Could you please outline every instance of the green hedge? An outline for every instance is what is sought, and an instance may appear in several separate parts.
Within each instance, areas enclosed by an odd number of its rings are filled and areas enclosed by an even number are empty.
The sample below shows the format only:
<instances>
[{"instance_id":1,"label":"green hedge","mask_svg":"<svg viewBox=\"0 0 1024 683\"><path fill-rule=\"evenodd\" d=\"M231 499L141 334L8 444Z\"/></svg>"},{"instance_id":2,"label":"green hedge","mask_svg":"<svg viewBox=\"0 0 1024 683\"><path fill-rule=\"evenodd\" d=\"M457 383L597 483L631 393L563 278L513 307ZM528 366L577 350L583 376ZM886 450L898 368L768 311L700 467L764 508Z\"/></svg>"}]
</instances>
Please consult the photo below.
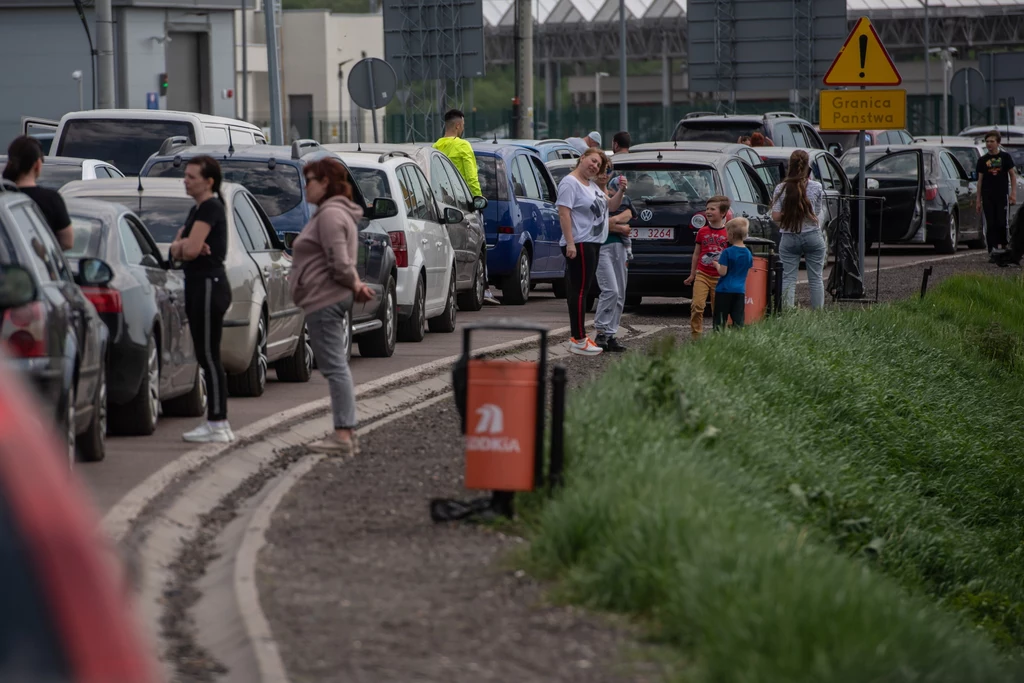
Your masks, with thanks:
<instances>
[{"instance_id":1,"label":"green hedge","mask_svg":"<svg viewBox=\"0 0 1024 683\"><path fill-rule=\"evenodd\" d=\"M645 616L660 637L681 649L693 666L679 676L686 681L1024 681L1024 423L1024 287L1019 280L960 277L945 282L925 299L853 312L797 313L691 344L628 357L571 400L567 425L568 484L560 496L534 513L531 559L537 572L560 579L568 598L591 606Z\"/></svg>"}]
</instances>

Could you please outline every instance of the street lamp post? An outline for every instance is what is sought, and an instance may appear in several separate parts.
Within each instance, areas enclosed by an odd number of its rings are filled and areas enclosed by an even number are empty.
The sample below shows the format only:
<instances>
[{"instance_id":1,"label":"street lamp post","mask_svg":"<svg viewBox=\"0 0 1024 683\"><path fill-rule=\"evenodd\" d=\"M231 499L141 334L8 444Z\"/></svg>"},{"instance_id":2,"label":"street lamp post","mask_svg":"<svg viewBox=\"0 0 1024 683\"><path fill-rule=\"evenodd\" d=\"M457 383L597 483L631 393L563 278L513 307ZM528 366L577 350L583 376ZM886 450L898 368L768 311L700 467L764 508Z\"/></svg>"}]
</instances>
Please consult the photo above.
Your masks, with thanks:
<instances>
[{"instance_id":1,"label":"street lamp post","mask_svg":"<svg viewBox=\"0 0 1024 683\"><path fill-rule=\"evenodd\" d=\"M930 115L931 110L930 95L930 62L931 58L930 43L929 8L929 0L923 0L924 10L924 20L925 24L924 29L925 59L925 84L926 110Z\"/></svg>"},{"instance_id":2,"label":"street lamp post","mask_svg":"<svg viewBox=\"0 0 1024 683\"><path fill-rule=\"evenodd\" d=\"M932 48L931 53L938 54L942 62L943 72L943 91L941 125L941 135L948 135L948 105L950 72L953 66L953 57L959 53L955 47L946 47L944 48Z\"/></svg>"},{"instance_id":3,"label":"street lamp post","mask_svg":"<svg viewBox=\"0 0 1024 683\"><path fill-rule=\"evenodd\" d=\"M601 78L610 76L608 72L597 72L595 75L595 129L599 134L601 131L600 118L601 96Z\"/></svg>"},{"instance_id":4,"label":"street lamp post","mask_svg":"<svg viewBox=\"0 0 1024 683\"><path fill-rule=\"evenodd\" d=\"M72 79L76 81L78 88L79 110L80 111L84 110L83 79L83 72L80 70L74 70L71 75Z\"/></svg>"}]
</instances>

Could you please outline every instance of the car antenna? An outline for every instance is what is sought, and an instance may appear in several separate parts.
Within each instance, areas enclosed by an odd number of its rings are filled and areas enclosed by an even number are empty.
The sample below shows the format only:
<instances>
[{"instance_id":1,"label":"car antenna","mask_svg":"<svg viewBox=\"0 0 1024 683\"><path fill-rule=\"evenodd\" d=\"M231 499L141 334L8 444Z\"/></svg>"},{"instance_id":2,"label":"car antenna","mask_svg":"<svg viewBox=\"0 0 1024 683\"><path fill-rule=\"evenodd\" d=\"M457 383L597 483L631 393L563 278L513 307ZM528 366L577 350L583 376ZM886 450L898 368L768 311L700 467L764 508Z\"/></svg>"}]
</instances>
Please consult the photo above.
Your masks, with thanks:
<instances>
[{"instance_id":1,"label":"car antenna","mask_svg":"<svg viewBox=\"0 0 1024 683\"><path fill-rule=\"evenodd\" d=\"M142 210L142 200L144 189L141 180L141 174L138 178L137 189L139 205L138 212L141 216Z\"/></svg>"},{"instance_id":2,"label":"car antenna","mask_svg":"<svg viewBox=\"0 0 1024 683\"><path fill-rule=\"evenodd\" d=\"M233 145L233 140L231 132L231 126L227 126L227 133L229 140L229 144L228 153L229 157L233 155L235 149Z\"/></svg>"},{"instance_id":3,"label":"car antenna","mask_svg":"<svg viewBox=\"0 0 1024 683\"><path fill-rule=\"evenodd\" d=\"M678 149L678 141L676 140L673 141L674 149Z\"/></svg>"},{"instance_id":4,"label":"car antenna","mask_svg":"<svg viewBox=\"0 0 1024 683\"><path fill-rule=\"evenodd\" d=\"M660 161L664 159L663 158L661 151L659 150L656 158Z\"/></svg>"},{"instance_id":5,"label":"car antenna","mask_svg":"<svg viewBox=\"0 0 1024 683\"><path fill-rule=\"evenodd\" d=\"M357 152L361 152L361 141L357 141Z\"/></svg>"},{"instance_id":6,"label":"car antenna","mask_svg":"<svg viewBox=\"0 0 1024 683\"><path fill-rule=\"evenodd\" d=\"M493 139L492 144L497 144L496 129L493 133Z\"/></svg>"}]
</instances>

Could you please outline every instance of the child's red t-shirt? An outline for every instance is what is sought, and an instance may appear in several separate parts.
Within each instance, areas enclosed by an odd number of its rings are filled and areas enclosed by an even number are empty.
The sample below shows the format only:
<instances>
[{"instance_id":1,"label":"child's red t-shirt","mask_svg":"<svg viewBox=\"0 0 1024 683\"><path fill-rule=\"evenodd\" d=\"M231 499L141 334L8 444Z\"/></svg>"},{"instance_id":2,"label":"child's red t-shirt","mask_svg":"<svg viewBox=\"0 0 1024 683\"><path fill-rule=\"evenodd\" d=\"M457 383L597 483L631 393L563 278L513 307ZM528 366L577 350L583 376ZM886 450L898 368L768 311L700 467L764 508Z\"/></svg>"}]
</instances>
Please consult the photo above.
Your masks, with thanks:
<instances>
[{"instance_id":1,"label":"child's red t-shirt","mask_svg":"<svg viewBox=\"0 0 1024 683\"><path fill-rule=\"evenodd\" d=\"M727 230L723 227L716 229L708 224L698 230L695 240L695 249L700 247L700 256L698 264L698 271L714 278L718 278L718 272L715 266L715 262L718 256L728 245Z\"/></svg>"}]
</instances>

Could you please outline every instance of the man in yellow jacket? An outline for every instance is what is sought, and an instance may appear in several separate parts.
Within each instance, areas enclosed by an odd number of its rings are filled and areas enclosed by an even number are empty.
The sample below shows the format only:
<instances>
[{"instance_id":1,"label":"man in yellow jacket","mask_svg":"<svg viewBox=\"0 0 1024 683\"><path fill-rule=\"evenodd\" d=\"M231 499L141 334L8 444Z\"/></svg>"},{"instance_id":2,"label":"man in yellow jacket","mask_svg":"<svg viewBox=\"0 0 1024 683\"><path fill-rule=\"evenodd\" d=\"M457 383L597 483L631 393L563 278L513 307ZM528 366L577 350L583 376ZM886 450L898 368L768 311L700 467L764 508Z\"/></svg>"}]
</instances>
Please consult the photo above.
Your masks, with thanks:
<instances>
[{"instance_id":1,"label":"man in yellow jacket","mask_svg":"<svg viewBox=\"0 0 1024 683\"><path fill-rule=\"evenodd\" d=\"M433 146L447 156L452 162L468 186L472 196L482 196L475 154L469 142L461 138L465 129L465 120L463 112L457 109L451 109L444 115L445 127L444 136L437 140ZM488 281L484 302L492 305L499 303L492 293ZM485 262L485 280L487 279Z\"/></svg>"}]
</instances>

